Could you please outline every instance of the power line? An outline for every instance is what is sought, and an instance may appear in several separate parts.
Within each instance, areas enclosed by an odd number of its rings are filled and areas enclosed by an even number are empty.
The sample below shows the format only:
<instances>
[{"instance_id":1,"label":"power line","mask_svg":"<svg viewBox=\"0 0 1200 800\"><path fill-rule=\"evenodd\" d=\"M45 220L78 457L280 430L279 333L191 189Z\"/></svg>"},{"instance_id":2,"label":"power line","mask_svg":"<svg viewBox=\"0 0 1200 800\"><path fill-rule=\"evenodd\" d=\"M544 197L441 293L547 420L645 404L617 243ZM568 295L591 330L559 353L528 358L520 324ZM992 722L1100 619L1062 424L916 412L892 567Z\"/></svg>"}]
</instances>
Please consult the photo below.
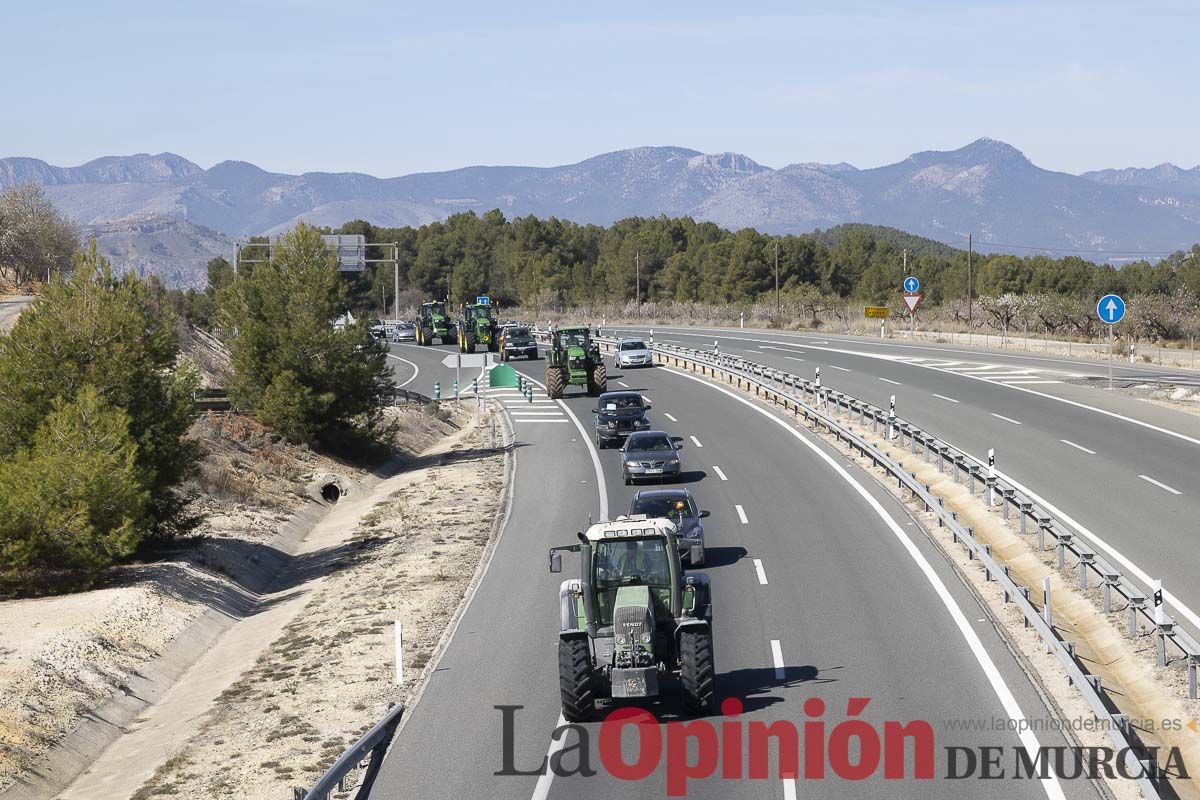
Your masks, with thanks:
<instances>
[{"instance_id":1,"label":"power line","mask_svg":"<svg viewBox=\"0 0 1200 800\"><path fill-rule=\"evenodd\" d=\"M1177 248L1173 250L1155 251L1151 250L1133 251L1101 250L1094 250L1027 245L988 241L981 242L981 244L991 247L1001 247L1017 249L1069 253L1079 253L1101 255L1111 255L1145 256L1160 255L1168 256L1180 252L1186 252L1185 248Z\"/></svg>"}]
</instances>

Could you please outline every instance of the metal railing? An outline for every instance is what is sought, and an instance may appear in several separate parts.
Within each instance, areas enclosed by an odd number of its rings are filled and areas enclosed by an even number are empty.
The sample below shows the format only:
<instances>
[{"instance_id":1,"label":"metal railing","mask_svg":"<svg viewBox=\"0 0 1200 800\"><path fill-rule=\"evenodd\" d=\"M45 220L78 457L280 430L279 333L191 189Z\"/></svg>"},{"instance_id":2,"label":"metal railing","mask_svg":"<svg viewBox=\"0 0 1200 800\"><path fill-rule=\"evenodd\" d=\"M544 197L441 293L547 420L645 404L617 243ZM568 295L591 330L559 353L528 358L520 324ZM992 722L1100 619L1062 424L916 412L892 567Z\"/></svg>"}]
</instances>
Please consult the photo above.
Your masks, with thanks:
<instances>
[{"instance_id":1,"label":"metal railing","mask_svg":"<svg viewBox=\"0 0 1200 800\"><path fill-rule=\"evenodd\" d=\"M1124 598L1129 614L1128 637L1140 636L1139 618L1148 620L1157 638L1157 656L1160 667L1170 663L1172 648L1187 660L1189 698L1196 699L1200 644L1160 609L1158 622L1145 592L1114 566L1099 556L1048 511L997 476L988 465L897 416L891 408L885 410L821 384L819 378L812 380L740 358L685 347L650 343L657 363L692 368L704 376L723 380L802 417L814 427L820 426L887 472L951 532L954 540L966 546L969 557L982 565L986 580L1000 582L1006 603L1014 603L1023 614L1025 627L1034 629L1101 720L1117 750L1141 745L1127 715L1114 712L1099 676L1085 673L1076 657L1074 643L1062 640L1030 598L1030 589L1013 581L1010 566L997 563L988 545L975 539L972 528L959 523L956 513L945 508L943 500L879 448L840 423L855 421L885 434L888 440L929 462L936 460L940 472L950 470L956 482L965 484L973 497L980 491L989 506L1000 505L1004 520L1017 519L1021 535L1030 535L1029 522L1035 524L1039 551L1052 540L1060 570L1066 568L1070 552L1082 590L1094 585L1103 586L1103 611L1112 614L1114 593ZM1158 789L1148 777L1137 781L1146 797L1159 797ZM601 346L608 349L617 341L611 337L596 337ZM1148 758L1137 758L1143 770L1151 770ZM1088 583L1092 574L1099 578L1099 584ZM1130 764L1130 773L1138 771L1137 764Z\"/></svg>"},{"instance_id":2,"label":"metal railing","mask_svg":"<svg viewBox=\"0 0 1200 800\"><path fill-rule=\"evenodd\" d=\"M386 753L404 713L404 706L399 704L391 707L383 719L341 755L310 789L306 790L301 787L293 787L293 800L326 800L333 791L346 792L354 787L347 784L347 776L366 761L366 768L355 798L361 800L368 798Z\"/></svg>"}]
</instances>

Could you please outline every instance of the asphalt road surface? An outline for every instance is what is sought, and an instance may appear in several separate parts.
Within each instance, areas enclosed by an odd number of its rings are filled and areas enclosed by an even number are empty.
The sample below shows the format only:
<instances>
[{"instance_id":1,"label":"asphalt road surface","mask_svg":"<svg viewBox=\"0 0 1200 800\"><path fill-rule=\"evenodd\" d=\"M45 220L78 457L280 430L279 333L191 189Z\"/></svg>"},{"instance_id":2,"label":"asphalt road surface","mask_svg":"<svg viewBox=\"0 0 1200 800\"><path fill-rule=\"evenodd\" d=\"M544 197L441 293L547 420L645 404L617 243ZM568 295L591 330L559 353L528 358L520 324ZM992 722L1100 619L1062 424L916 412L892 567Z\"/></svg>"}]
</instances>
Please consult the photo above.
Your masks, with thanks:
<instances>
[{"instance_id":1,"label":"asphalt road surface","mask_svg":"<svg viewBox=\"0 0 1200 800\"><path fill-rule=\"evenodd\" d=\"M17 318L21 312L34 298L30 296L1 296L0 301L0 333L8 331L16 322Z\"/></svg>"},{"instance_id":2,"label":"asphalt road surface","mask_svg":"<svg viewBox=\"0 0 1200 800\"><path fill-rule=\"evenodd\" d=\"M1102 554L1145 588L1151 578L1161 578L1174 616L1194 633L1200 633L1200 582L1197 578L1196 520L1200 518L1200 416L1155 405L1081 381L1087 376L1106 376L1107 366L1091 361L866 338L729 329L655 328L655 341L711 350L717 341L722 351L808 377L820 366L824 384L886 408L891 395L896 395L898 415L981 459L994 447L999 470L1036 494L1053 513L1057 509ZM1116 378L1132 381L1183 376L1182 372L1126 364L1113 367Z\"/></svg>"},{"instance_id":3,"label":"asphalt road surface","mask_svg":"<svg viewBox=\"0 0 1200 800\"><path fill-rule=\"evenodd\" d=\"M960 720L1047 719L1051 713L972 595L899 504L869 477L815 437L732 393L665 367L610 372L610 389L634 388L652 399L652 424L684 439L682 480L706 510L707 571L712 581L719 696L743 701L742 722L791 720L798 728L807 718L804 701L819 697L830 730L845 718L849 698L870 698L862 717L881 731L884 721L928 720L937 737L936 775L945 774L945 746L1008 748L1063 745L1060 734L951 729ZM512 415L518 441L513 503L504 531L483 579L435 672L399 732L372 793L372 798L492 798L663 797L667 770L661 765L640 782L621 781L603 769L597 752L599 723L585 725L594 776L496 776L505 767L502 706L521 706L513 712L512 767L534 771L546 756L559 715L557 662L558 586L563 576L546 572L546 551L551 545L571 543L591 519L624 512L636 488L623 486L616 450L595 451L590 441L592 400L575 390L562 402L549 401L539 392L532 404L512 393L499 393ZM779 777L772 755L770 779L699 778L688 783L688 797L760 797L1083 797L1098 794L1087 781L884 780L880 776L854 783L838 778L787 780ZM454 379L439 360L453 348L393 346L398 381L418 375L409 388L428 394L433 381ZM675 697L670 693L651 708L663 721L679 718ZM512 364L537 382L544 378L544 362ZM570 750L580 742L571 730L559 744ZM622 749L632 759L632 738Z\"/></svg>"}]
</instances>

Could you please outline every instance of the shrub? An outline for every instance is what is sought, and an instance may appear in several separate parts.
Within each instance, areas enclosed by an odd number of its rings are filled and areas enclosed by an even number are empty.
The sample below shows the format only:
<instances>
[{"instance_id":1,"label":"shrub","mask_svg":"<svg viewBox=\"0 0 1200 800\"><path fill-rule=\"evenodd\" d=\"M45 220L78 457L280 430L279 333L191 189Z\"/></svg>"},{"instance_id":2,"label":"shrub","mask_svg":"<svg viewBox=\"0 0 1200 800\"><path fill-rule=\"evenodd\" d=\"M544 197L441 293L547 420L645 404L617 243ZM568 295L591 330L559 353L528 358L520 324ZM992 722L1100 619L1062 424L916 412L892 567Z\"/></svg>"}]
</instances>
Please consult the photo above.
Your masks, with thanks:
<instances>
[{"instance_id":1,"label":"shrub","mask_svg":"<svg viewBox=\"0 0 1200 800\"><path fill-rule=\"evenodd\" d=\"M106 403L94 386L85 386L73 401L55 401L54 408L36 432L32 446L0 464L0 561L6 580L35 569L75 570L90 576L133 552L150 525L146 514L149 497L143 468L138 464L138 446L131 435L129 414Z\"/></svg>"}]
</instances>

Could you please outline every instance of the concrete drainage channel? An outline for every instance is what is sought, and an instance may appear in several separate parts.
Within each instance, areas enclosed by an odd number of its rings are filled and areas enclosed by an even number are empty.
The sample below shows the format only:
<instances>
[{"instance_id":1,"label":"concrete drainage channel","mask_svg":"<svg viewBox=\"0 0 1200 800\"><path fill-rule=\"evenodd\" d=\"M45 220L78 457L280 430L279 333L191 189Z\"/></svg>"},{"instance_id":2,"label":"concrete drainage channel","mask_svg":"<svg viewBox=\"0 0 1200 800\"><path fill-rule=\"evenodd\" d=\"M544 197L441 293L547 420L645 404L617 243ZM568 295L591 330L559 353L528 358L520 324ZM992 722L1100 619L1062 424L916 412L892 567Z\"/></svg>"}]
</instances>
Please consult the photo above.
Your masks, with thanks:
<instances>
[{"instance_id":1,"label":"concrete drainage channel","mask_svg":"<svg viewBox=\"0 0 1200 800\"><path fill-rule=\"evenodd\" d=\"M952 469L955 483L967 484L974 497L977 485L990 508L999 503L1006 522L1014 512L1024 534L1029 519L1043 549L1048 541L1056 551L1060 570L1068 552L1078 559L1079 584L1086 589L1089 575L1104 587L1104 611L1109 612L1114 595L1125 599L1131 630L1136 632L1139 619L1149 622L1156 639L1159 667L1169 663L1172 652L1182 654L1188 674L1188 697L1197 698L1197 665L1200 646L1170 618L1155 620L1142 589L1088 548L1050 514L996 477L989 467L895 416L894 411L880 409L807 379L737 358L669 345L652 345L658 363L681 367L730 384L803 417L814 429L820 428L889 474L899 488L936 518L984 569L987 580L1000 584L1006 601L1018 607L1026 627L1034 630L1098 719L1102 720L1114 749L1126 752L1128 773L1144 775L1135 782L1145 798L1162 797L1157 783L1144 776L1150 769L1150 758L1127 714L1114 712L1113 699L1098 676L1084 672L1073 641L1062 640L1031 597L1030 588L1016 584L1009 565L997 563L988 544L979 541L971 528L960 523L957 514L944 506L943 499L875 445L850 430L849 424L857 418L858 424L887 434L888 440L928 462L935 458L939 472ZM599 338L603 346L615 345L615 339Z\"/></svg>"}]
</instances>

